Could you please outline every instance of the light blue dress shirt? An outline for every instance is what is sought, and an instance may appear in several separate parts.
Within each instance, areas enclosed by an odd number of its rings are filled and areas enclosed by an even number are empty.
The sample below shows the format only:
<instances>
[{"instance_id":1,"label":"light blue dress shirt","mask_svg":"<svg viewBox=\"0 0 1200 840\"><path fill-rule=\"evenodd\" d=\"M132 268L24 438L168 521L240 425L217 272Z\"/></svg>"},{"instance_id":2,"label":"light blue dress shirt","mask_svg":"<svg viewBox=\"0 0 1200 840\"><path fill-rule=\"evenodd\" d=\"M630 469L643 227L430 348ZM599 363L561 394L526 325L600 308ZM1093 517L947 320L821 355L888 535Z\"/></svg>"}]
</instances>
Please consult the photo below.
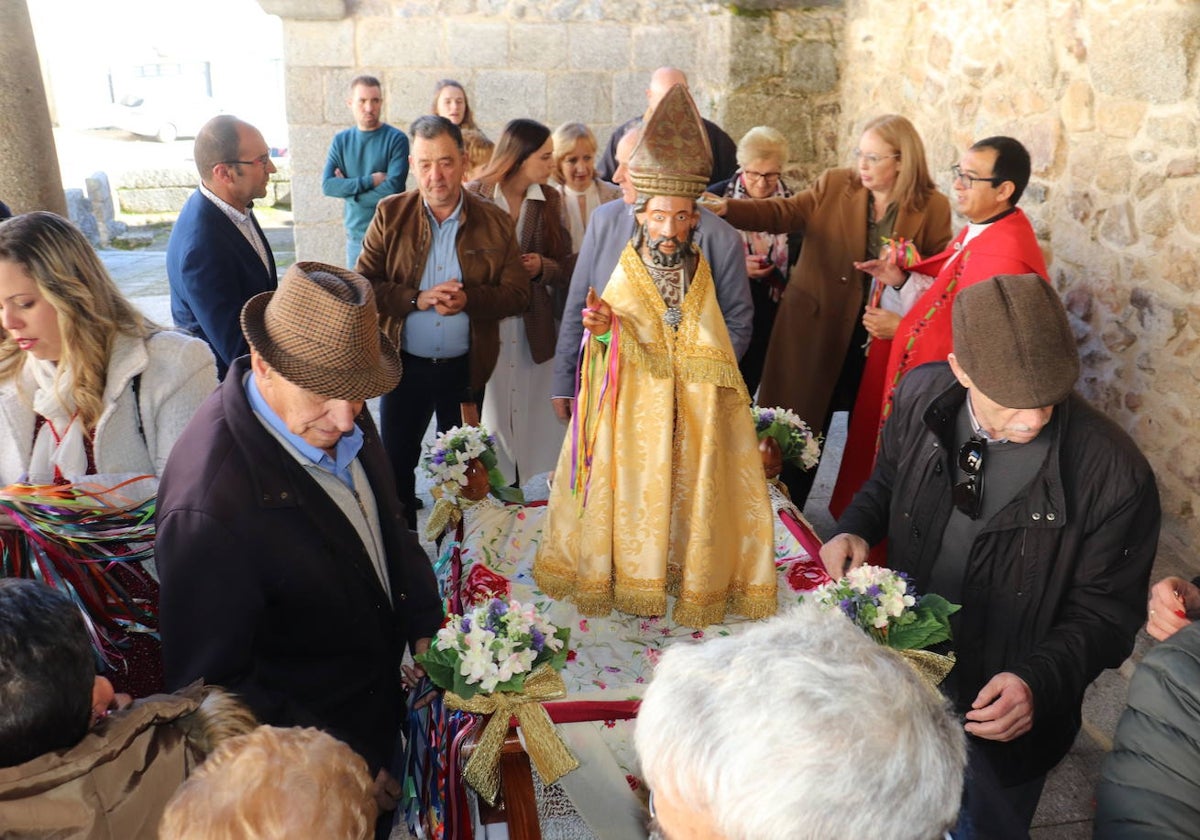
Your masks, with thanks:
<instances>
[{"instance_id":1,"label":"light blue dress shirt","mask_svg":"<svg viewBox=\"0 0 1200 840\"><path fill-rule=\"evenodd\" d=\"M406 317L402 337L402 349L412 355L435 359L455 358L466 354L469 349L469 317L464 311L450 316L440 314L432 307L423 311L415 310ZM463 203L461 195L457 207L445 221L439 223L425 204L424 209L432 234L432 240L419 288L424 291L450 279L461 279L461 269L456 248L456 243Z\"/></svg>"},{"instance_id":2,"label":"light blue dress shirt","mask_svg":"<svg viewBox=\"0 0 1200 840\"><path fill-rule=\"evenodd\" d=\"M273 430L313 464L338 478L352 492L355 488L350 467L363 446L363 431L356 423L351 432L338 439L332 458L325 450L311 445L301 437L291 432L283 421L269 405L258 390L254 374L250 373L245 379L244 388L251 407Z\"/></svg>"}]
</instances>

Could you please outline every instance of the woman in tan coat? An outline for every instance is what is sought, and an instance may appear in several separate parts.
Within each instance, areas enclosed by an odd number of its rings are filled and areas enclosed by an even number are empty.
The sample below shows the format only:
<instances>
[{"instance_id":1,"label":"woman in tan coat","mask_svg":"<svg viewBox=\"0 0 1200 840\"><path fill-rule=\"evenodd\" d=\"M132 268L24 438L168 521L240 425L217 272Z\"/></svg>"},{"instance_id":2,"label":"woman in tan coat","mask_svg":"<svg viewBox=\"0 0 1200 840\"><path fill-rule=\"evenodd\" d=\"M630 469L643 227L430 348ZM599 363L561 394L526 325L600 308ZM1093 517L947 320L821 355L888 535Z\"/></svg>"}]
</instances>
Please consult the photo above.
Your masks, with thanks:
<instances>
[{"instance_id":1,"label":"woman in tan coat","mask_svg":"<svg viewBox=\"0 0 1200 840\"><path fill-rule=\"evenodd\" d=\"M811 188L787 198L756 200L718 200L707 205L736 228L784 233L798 231L805 235L800 255L784 292L768 346L757 403L792 409L815 430L827 434L833 412L852 409L864 369L866 340L890 340L899 316L878 307L866 305L872 278L854 268L855 262L879 257L889 241L906 240L921 256L939 252L951 239L949 203L930 178L922 141L911 123L900 115L884 115L867 122L854 154L856 167L828 169ZM803 472L791 467L782 476L797 507L803 508L817 470Z\"/></svg>"}]
</instances>

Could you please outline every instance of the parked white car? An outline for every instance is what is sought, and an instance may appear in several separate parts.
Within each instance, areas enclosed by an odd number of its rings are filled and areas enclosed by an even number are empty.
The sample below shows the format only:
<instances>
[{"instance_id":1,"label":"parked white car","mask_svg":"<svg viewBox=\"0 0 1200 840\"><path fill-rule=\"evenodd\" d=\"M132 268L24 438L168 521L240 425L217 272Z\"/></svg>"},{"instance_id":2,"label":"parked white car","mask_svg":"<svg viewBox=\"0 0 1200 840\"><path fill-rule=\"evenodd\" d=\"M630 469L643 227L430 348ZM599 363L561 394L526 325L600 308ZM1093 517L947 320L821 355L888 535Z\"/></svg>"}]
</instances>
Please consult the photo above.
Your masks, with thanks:
<instances>
[{"instance_id":1,"label":"parked white car","mask_svg":"<svg viewBox=\"0 0 1200 840\"><path fill-rule=\"evenodd\" d=\"M114 107L116 126L137 135L168 143L182 137L194 137L202 126L211 118L224 111L216 101L210 96L163 96L128 94Z\"/></svg>"}]
</instances>

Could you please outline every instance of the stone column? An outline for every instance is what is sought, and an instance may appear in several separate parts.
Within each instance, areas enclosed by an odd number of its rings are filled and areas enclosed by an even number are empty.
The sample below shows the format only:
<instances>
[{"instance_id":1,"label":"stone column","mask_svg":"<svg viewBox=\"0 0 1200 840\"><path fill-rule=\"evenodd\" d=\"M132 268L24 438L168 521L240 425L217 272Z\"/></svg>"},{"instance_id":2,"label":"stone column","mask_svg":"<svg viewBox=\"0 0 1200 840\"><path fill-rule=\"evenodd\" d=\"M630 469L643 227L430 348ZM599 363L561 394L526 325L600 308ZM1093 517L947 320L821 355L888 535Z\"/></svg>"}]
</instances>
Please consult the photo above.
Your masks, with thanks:
<instances>
[{"instance_id":1,"label":"stone column","mask_svg":"<svg viewBox=\"0 0 1200 840\"><path fill-rule=\"evenodd\" d=\"M39 210L49 210L65 216L67 209L37 49L26 0L0 0L0 58L0 114L4 114L5 127L0 133L0 198L17 213Z\"/></svg>"}]
</instances>

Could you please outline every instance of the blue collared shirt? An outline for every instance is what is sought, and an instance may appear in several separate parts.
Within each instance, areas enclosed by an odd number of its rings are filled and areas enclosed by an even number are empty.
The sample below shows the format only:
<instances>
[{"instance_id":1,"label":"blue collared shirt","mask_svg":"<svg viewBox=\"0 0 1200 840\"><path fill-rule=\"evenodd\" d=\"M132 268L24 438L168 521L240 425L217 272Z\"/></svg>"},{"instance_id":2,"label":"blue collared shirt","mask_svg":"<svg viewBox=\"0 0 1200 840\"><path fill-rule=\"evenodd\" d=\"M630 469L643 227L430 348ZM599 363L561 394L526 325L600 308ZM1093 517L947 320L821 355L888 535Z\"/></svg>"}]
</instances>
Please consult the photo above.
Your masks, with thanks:
<instances>
[{"instance_id":1,"label":"blue collared shirt","mask_svg":"<svg viewBox=\"0 0 1200 840\"><path fill-rule=\"evenodd\" d=\"M415 310L406 317L402 337L402 350L414 355L434 359L455 358L466 354L469 349L469 319L465 311L449 316L441 315L432 307L423 311ZM450 279L462 280L461 269L456 248L456 244L464 198L460 195L459 203L447 219L439 223L425 204L424 208L432 233L432 241L419 288L424 291Z\"/></svg>"},{"instance_id":2,"label":"blue collared shirt","mask_svg":"<svg viewBox=\"0 0 1200 840\"><path fill-rule=\"evenodd\" d=\"M356 423L351 432L344 435L338 440L332 458L325 450L313 446L289 430L284 422L269 405L258 390L255 377L252 371L245 379L244 388L252 410L257 414L279 435L315 466L333 475L351 490L355 489L350 467L363 446L363 432Z\"/></svg>"}]
</instances>

